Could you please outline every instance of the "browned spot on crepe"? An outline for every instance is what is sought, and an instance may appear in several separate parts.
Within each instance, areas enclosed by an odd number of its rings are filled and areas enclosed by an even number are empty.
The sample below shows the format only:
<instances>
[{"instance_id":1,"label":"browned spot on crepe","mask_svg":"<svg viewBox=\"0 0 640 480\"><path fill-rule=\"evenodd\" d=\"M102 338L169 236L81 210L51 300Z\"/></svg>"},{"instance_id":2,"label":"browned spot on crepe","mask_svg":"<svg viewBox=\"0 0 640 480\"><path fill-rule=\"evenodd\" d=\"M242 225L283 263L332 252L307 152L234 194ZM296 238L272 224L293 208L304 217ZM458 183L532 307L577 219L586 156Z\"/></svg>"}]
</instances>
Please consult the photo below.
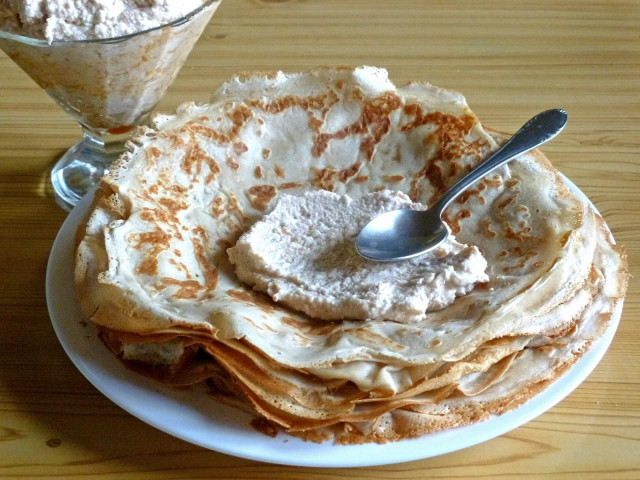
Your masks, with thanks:
<instances>
[{"instance_id":1,"label":"browned spot on crepe","mask_svg":"<svg viewBox=\"0 0 640 480\"><path fill-rule=\"evenodd\" d=\"M460 204L465 204L470 198L474 196L478 196L487 189L487 185L483 182L479 184L477 188L471 188L464 191L455 201Z\"/></svg>"},{"instance_id":2,"label":"browned spot on crepe","mask_svg":"<svg viewBox=\"0 0 640 480\"><path fill-rule=\"evenodd\" d=\"M320 322L312 320L304 321L287 316L283 316L280 320L284 324L297 329L305 333L313 335L325 335L329 334L339 327L339 323L323 321Z\"/></svg>"},{"instance_id":3,"label":"browned spot on crepe","mask_svg":"<svg viewBox=\"0 0 640 480\"><path fill-rule=\"evenodd\" d=\"M185 264L181 262L176 261L174 258L169 258L169 263L173 265L179 270L184 273L187 279L191 279L191 274Z\"/></svg>"},{"instance_id":4,"label":"browned spot on crepe","mask_svg":"<svg viewBox=\"0 0 640 480\"><path fill-rule=\"evenodd\" d=\"M213 128L194 122L190 122L180 130L185 133L190 132L204 137L212 140L218 143L228 143L232 140L226 135Z\"/></svg>"},{"instance_id":5,"label":"browned spot on crepe","mask_svg":"<svg viewBox=\"0 0 640 480\"><path fill-rule=\"evenodd\" d=\"M148 170L152 170L156 165L156 159L160 157L161 153L161 152L157 147L153 146L150 146L146 151L146 158L147 164L146 169Z\"/></svg>"},{"instance_id":6,"label":"browned spot on crepe","mask_svg":"<svg viewBox=\"0 0 640 480\"><path fill-rule=\"evenodd\" d=\"M452 233L456 234L460 232L461 228L460 223L461 220L471 217L471 212L468 210L461 210L454 215L451 219L446 211L443 215L443 220L448 224L451 229Z\"/></svg>"},{"instance_id":7,"label":"browned spot on crepe","mask_svg":"<svg viewBox=\"0 0 640 480\"><path fill-rule=\"evenodd\" d=\"M283 168L279 165L276 164L274 167L274 172L277 177L281 178L285 178L285 172Z\"/></svg>"},{"instance_id":8,"label":"browned spot on crepe","mask_svg":"<svg viewBox=\"0 0 640 480\"><path fill-rule=\"evenodd\" d=\"M383 175L383 179L392 183L399 183L403 181L405 177L401 175Z\"/></svg>"},{"instance_id":9,"label":"browned spot on crepe","mask_svg":"<svg viewBox=\"0 0 640 480\"><path fill-rule=\"evenodd\" d=\"M224 207L223 209L224 202L223 198L219 197L216 197L212 203L212 209L211 207L212 215L216 219L222 216L225 212Z\"/></svg>"},{"instance_id":10,"label":"browned spot on crepe","mask_svg":"<svg viewBox=\"0 0 640 480\"><path fill-rule=\"evenodd\" d=\"M408 348L403 345L397 343L389 338L383 336L373 332L367 328L362 327L360 328L352 328L344 329L343 332L351 334L363 341L368 343L373 342L380 342L393 350L400 351L404 350Z\"/></svg>"},{"instance_id":11,"label":"browned spot on crepe","mask_svg":"<svg viewBox=\"0 0 640 480\"><path fill-rule=\"evenodd\" d=\"M167 197L163 197L158 200L158 203L164 207L171 215L175 215L179 210L185 210L189 207L186 202L180 201Z\"/></svg>"},{"instance_id":12,"label":"browned spot on crepe","mask_svg":"<svg viewBox=\"0 0 640 480\"><path fill-rule=\"evenodd\" d=\"M172 297L185 300L192 299L197 299L199 292L203 290L203 286L196 280L179 280L168 277L162 277L156 286L159 291L170 286L176 286L180 288L172 295Z\"/></svg>"},{"instance_id":13,"label":"browned spot on crepe","mask_svg":"<svg viewBox=\"0 0 640 480\"><path fill-rule=\"evenodd\" d=\"M248 151L248 147L245 143L241 142L235 142L233 146L234 153L238 156L240 156Z\"/></svg>"},{"instance_id":14,"label":"browned spot on crepe","mask_svg":"<svg viewBox=\"0 0 640 480\"><path fill-rule=\"evenodd\" d=\"M196 181L202 172L202 167L206 164L209 168L209 172L205 178L205 184L207 184L214 180L220 172L220 167L217 162L204 151L196 142L189 144L189 145L181 164L183 170L189 174L194 174L194 181Z\"/></svg>"},{"instance_id":15,"label":"browned spot on crepe","mask_svg":"<svg viewBox=\"0 0 640 480\"><path fill-rule=\"evenodd\" d=\"M312 168L313 172L313 176L310 183L317 188L329 191L335 191L335 182L347 183L349 179L357 175L358 172L362 166L362 162L356 162L356 163L342 170L338 170L331 168L326 168L320 169Z\"/></svg>"},{"instance_id":16,"label":"browned spot on crepe","mask_svg":"<svg viewBox=\"0 0 640 480\"><path fill-rule=\"evenodd\" d=\"M231 289L227 290L227 294L231 297L242 302L257 306L266 313L273 314L275 310L273 303L266 297L264 297L259 294L245 290L237 290Z\"/></svg>"},{"instance_id":17,"label":"browned spot on crepe","mask_svg":"<svg viewBox=\"0 0 640 480\"><path fill-rule=\"evenodd\" d=\"M266 211L267 208L272 199L276 196L277 192L276 188L271 185L258 185L250 188L247 193L253 207L261 211Z\"/></svg>"},{"instance_id":18,"label":"browned spot on crepe","mask_svg":"<svg viewBox=\"0 0 640 480\"><path fill-rule=\"evenodd\" d=\"M303 184L296 182L287 182L282 184L281 184L277 187L281 190L284 190L296 188L303 186Z\"/></svg>"},{"instance_id":19,"label":"browned spot on crepe","mask_svg":"<svg viewBox=\"0 0 640 480\"><path fill-rule=\"evenodd\" d=\"M154 231L130 235L129 241L137 242L132 247L139 250L146 244L152 245L146 253L143 260L136 268L136 273L147 275L156 275L158 272L158 255L162 252L170 248L170 240L171 236L164 232L160 227L156 226Z\"/></svg>"},{"instance_id":20,"label":"browned spot on crepe","mask_svg":"<svg viewBox=\"0 0 640 480\"><path fill-rule=\"evenodd\" d=\"M315 157L321 156L328 147L330 141L343 139L352 135L365 135L360 146L360 150L364 153L367 160L372 161L375 146L389 130L390 126L389 116L391 112L401 107L402 103L401 99L394 92L385 92L377 97L364 102L363 111L360 117L356 122L333 133L321 133L315 137L312 153Z\"/></svg>"},{"instance_id":21,"label":"browned spot on crepe","mask_svg":"<svg viewBox=\"0 0 640 480\"><path fill-rule=\"evenodd\" d=\"M338 178L342 183L346 183L350 178L356 176L359 171L362 165L360 162L357 162L347 168L340 170L338 174Z\"/></svg>"},{"instance_id":22,"label":"browned spot on crepe","mask_svg":"<svg viewBox=\"0 0 640 480\"><path fill-rule=\"evenodd\" d=\"M211 291L215 290L217 288L218 278L218 271L216 267L212 265L206 255L204 246L200 240L196 238L192 239L195 255L204 275L205 285L206 290Z\"/></svg>"},{"instance_id":23,"label":"browned spot on crepe","mask_svg":"<svg viewBox=\"0 0 640 480\"><path fill-rule=\"evenodd\" d=\"M570 231L568 231L562 236L559 242L560 246L560 247L564 247L567 243L570 237L572 232Z\"/></svg>"},{"instance_id":24,"label":"browned spot on crepe","mask_svg":"<svg viewBox=\"0 0 640 480\"><path fill-rule=\"evenodd\" d=\"M226 163L229 168L235 171L236 171L239 169L239 165L231 156L227 156L226 159Z\"/></svg>"},{"instance_id":25,"label":"browned spot on crepe","mask_svg":"<svg viewBox=\"0 0 640 480\"><path fill-rule=\"evenodd\" d=\"M486 235L491 238L495 237L498 233L496 231L492 229L493 225L493 223L491 219L487 217L482 220L480 224L483 232Z\"/></svg>"}]
</instances>

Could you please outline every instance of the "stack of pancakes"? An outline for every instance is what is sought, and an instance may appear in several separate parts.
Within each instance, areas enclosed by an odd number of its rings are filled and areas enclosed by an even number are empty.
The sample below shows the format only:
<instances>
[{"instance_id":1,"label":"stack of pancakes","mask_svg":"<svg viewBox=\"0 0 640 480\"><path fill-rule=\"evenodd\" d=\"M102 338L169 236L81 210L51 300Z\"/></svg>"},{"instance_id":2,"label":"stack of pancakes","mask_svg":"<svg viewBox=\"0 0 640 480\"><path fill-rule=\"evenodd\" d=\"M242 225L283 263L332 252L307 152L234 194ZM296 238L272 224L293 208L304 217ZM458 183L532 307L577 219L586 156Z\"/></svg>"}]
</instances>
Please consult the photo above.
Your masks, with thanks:
<instances>
[{"instance_id":1,"label":"stack of pancakes","mask_svg":"<svg viewBox=\"0 0 640 480\"><path fill-rule=\"evenodd\" d=\"M478 247L487 261L488 280L440 311L428 312L422 320L411 323L387 320L318 320L272 301L239 281L225 251L253 224L273 208L279 195L323 189L356 198L384 189L405 192L412 200L429 206L453 183L509 137L482 127L460 94L417 82L396 89L381 68L331 69L294 74L276 73L234 77L219 88L208 105L184 104L175 115L156 116L151 127L141 131L126 154L103 180L90 213L79 234L75 272L79 297L85 314L96 324L106 345L130 367L175 386L207 381L218 398L251 411L291 433L310 440L350 443L395 441L478 421L511 409L532 397L571 366L603 332L626 288L627 274L624 252L615 245L603 221L584 200L574 195L539 150L525 154L467 190L447 211L445 220L460 242Z\"/></svg>"}]
</instances>

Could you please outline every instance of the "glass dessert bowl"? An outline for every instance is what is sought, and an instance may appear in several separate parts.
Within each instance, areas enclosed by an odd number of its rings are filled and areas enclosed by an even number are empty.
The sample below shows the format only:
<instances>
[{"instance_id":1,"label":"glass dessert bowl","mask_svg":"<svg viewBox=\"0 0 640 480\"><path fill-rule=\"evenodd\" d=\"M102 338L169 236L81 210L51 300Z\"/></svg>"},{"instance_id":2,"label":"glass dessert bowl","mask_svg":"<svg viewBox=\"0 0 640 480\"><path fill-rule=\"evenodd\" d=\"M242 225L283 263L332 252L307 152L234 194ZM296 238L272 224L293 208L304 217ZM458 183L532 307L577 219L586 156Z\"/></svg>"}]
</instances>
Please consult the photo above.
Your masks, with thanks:
<instances>
[{"instance_id":1,"label":"glass dessert bowl","mask_svg":"<svg viewBox=\"0 0 640 480\"><path fill-rule=\"evenodd\" d=\"M117 157L123 152L132 130L145 121L151 111L161 99L175 78L219 4L221 0L209 0L186 16L158 27L115 38L93 40L47 41L14 34L0 30L0 48L32 78L48 95L80 124L84 137L69 149L52 168L51 179L57 202L66 209L71 209L98 181Z\"/></svg>"}]
</instances>

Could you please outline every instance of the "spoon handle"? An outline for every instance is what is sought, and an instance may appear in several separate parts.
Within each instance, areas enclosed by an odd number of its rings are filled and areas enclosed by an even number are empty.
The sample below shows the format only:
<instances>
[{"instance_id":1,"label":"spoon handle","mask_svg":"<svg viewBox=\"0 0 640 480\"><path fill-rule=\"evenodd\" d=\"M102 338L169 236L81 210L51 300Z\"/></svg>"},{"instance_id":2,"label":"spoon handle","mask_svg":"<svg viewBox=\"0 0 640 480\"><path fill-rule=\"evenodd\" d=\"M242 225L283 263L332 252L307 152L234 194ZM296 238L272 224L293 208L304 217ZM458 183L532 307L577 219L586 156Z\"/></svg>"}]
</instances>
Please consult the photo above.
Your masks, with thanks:
<instances>
[{"instance_id":1,"label":"spoon handle","mask_svg":"<svg viewBox=\"0 0 640 480\"><path fill-rule=\"evenodd\" d=\"M550 140L562 131L567 122L567 113L560 109L552 109L537 114L528 121L500 148L490 157L481 163L450 188L431 208L440 215L453 200L468 187L494 170L518 155L526 152Z\"/></svg>"}]
</instances>

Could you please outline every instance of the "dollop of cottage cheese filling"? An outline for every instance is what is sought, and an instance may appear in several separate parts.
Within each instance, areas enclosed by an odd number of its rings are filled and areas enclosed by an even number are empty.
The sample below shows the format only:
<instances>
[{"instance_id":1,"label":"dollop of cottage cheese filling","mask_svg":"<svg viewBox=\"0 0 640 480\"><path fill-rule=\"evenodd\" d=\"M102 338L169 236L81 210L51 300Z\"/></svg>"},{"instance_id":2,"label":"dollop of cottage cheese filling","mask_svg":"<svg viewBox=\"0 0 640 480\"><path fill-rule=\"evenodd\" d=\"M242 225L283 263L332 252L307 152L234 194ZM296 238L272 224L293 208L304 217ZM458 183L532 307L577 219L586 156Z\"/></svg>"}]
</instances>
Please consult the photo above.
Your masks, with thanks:
<instances>
[{"instance_id":1,"label":"dollop of cottage cheese filling","mask_svg":"<svg viewBox=\"0 0 640 480\"><path fill-rule=\"evenodd\" d=\"M57 40L81 40L113 38L142 31L169 23L186 15L204 4L206 0L22 0L0 0L0 29L21 35L46 40L50 42Z\"/></svg>"},{"instance_id":2,"label":"dollop of cottage cheese filling","mask_svg":"<svg viewBox=\"0 0 640 480\"><path fill-rule=\"evenodd\" d=\"M424 205L414 203L403 193L385 190L369 194L357 200L325 191L308 192L298 196L285 195L280 198L273 211L251 227L227 252L240 280L269 295L274 300L317 319L330 320L353 319L391 320L407 323L423 320L427 312L441 309L472 290L477 283L489 281L485 271L488 264L477 247L460 244L452 235L436 249L420 257L393 263L379 263L360 257L355 249L355 238L363 226L376 215L395 209L426 209Z\"/></svg>"},{"instance_id":3,"label":"dollop of cottage cheese filling","mask_svg":"<svg viewBox=\"0 0 640 480\"><path fill-rule=\"evenodd\" d=\"M163 342L141 343L132 343L122 342L121 347L121 354L123 359L130 360L142 361L149 364L160 365L172 365L176 363L185 352L184 342L179 339Z\"/></svg>"}]
</instances>

